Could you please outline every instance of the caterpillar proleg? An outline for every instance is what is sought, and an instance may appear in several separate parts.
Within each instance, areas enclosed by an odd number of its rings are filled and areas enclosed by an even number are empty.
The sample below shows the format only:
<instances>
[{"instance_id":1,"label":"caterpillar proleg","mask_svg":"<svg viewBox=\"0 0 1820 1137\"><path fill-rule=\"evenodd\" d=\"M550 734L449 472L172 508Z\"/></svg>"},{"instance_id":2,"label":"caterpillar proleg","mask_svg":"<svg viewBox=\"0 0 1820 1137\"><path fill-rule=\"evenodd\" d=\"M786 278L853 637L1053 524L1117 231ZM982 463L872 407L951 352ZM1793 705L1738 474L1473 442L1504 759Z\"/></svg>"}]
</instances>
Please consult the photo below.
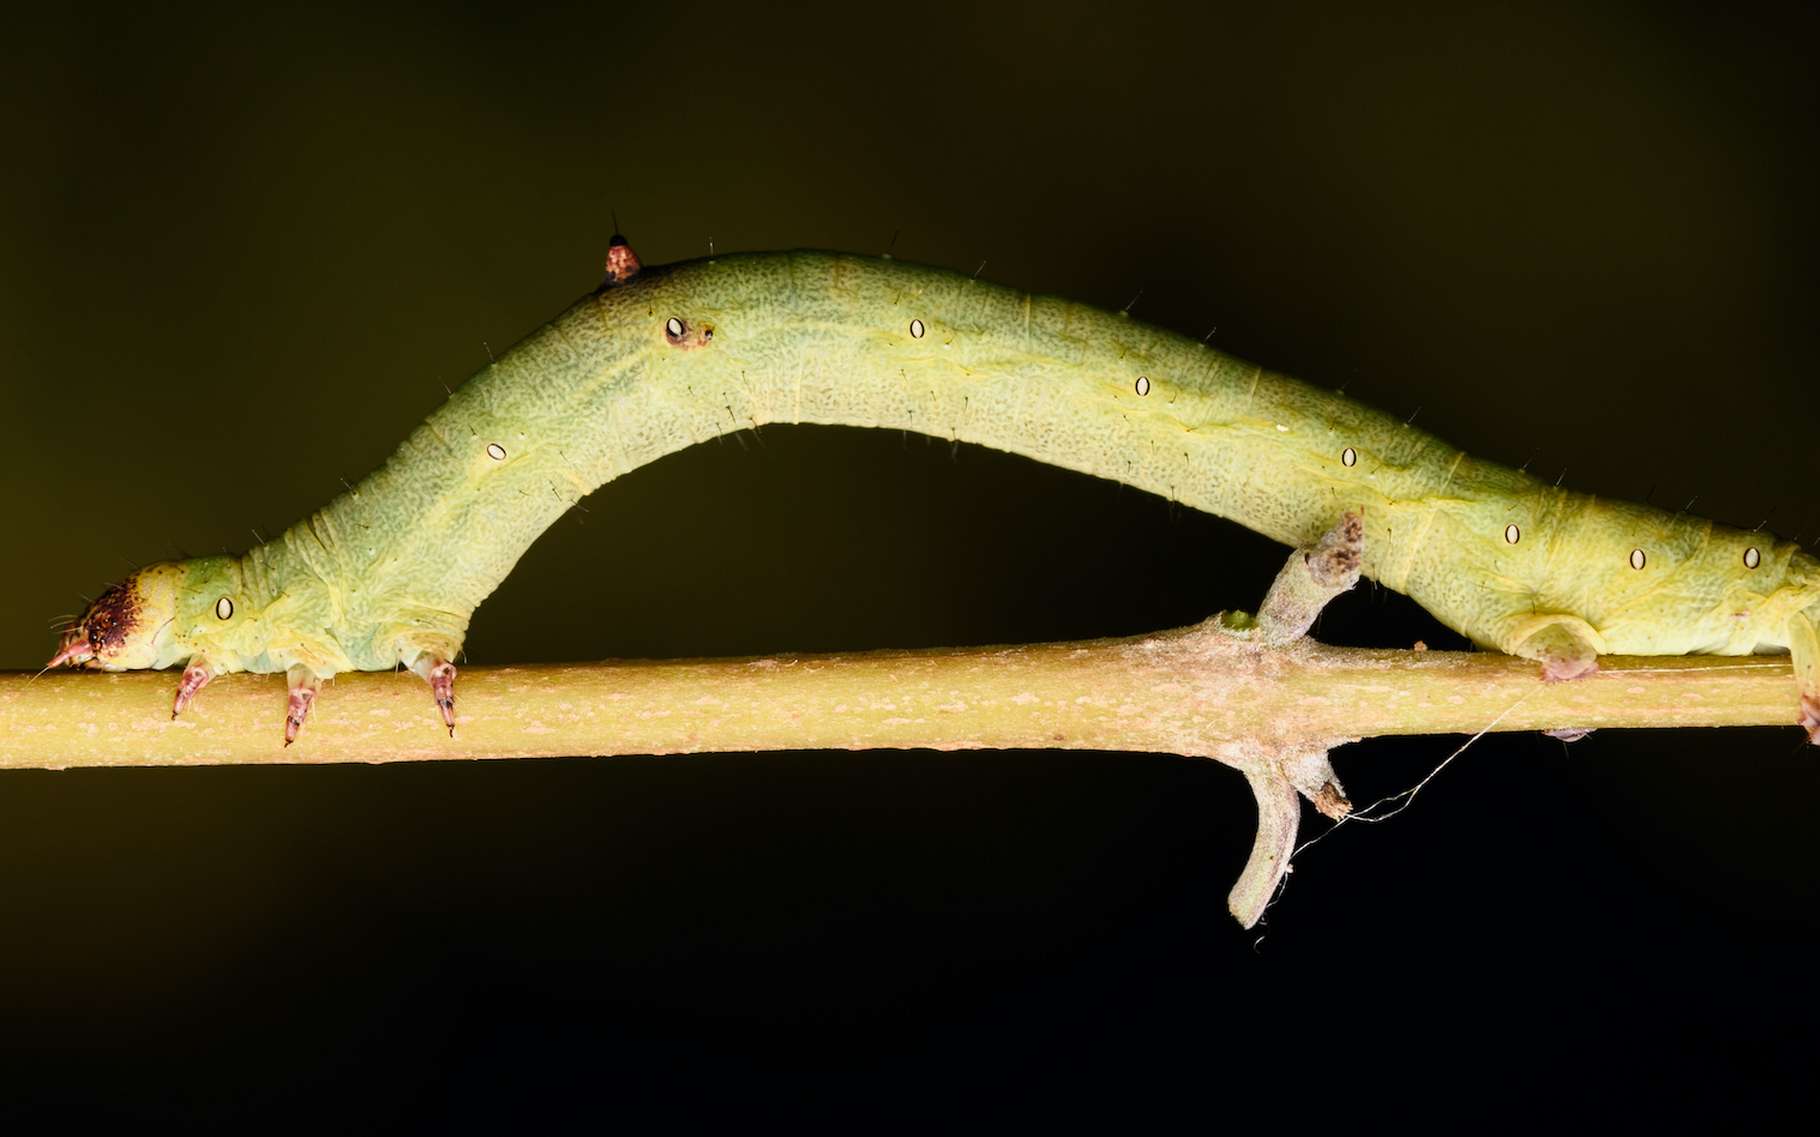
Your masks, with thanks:
<instances>
[{"instance_id":1,"label":"caterpillar proleg","mask_svg":"<svg viewBox=\"0 0 1820 1137\"><path fill-rule=\"evenodd\" d=\"M602 287L498 357L411 433L381 468L273 540L244 553L153 564L106 591L68 632L51 663L115 670L185 666L172 711L181 714L212 676L241 670L289 675L286 743L297 737L323 680L339 672L407 667L428 680L443 723L455 730L454 664L472 614L546 528L593 488L664 455L734 430L774 422L841 424L943 434L1170 496L1294 546L1307 546L1349 511L1363 518L1365 575L1409 596L1477 644L1537 660L1548 678L1570 679L1596 669L1598 655L1791 651L1800 681L1798 721L1820 742L1820 564L1789 541L1563 489L1461 452L1408 423L1124 315L887 258L810 251L730 255L644 269L623 239L614 238Z\"/></svg>"}]
</instances>

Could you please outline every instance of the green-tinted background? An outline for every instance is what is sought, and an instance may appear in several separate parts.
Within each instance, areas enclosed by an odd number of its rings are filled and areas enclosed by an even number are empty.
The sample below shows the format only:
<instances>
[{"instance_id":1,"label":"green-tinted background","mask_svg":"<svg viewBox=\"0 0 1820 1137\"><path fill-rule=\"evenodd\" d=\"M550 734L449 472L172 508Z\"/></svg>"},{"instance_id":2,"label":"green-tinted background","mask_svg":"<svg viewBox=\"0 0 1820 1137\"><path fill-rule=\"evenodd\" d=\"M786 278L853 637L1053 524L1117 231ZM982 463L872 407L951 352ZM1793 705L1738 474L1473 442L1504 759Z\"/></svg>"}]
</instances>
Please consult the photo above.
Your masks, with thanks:
<instances>
[{"instance_id":1,"label":"green-tinted background","mask_svg":"<svg viewBox=\"0 0 1820 1137\"><path fill-rule=\"evenodd\" d=\"M36 666L55 646L46 622L136 563L268 537L380 462L444 391L597 283L612 210L647 262L794 245L883 252L1120 308L1142 289L1134 314L1405 415L1463 447L1589 489L1815 539L1812 21L1652 5L1221 10L1126 4L999 9L597 7L590 13L263 14L197 22L147 8L13 31L2 229L0 668ZM1115 1111L1307 1094L1279 1055L1311 1030L1346 1037L1321 1110L1358 1107L1414 1079L1429 1100L1519 1103L1734 1121L1809 1093L1816 1013L1815 758L1792 729L1483 740L1391 826L1348 829L1307 854L1257 953L1222 911L1252 825L1243 781L1213 764L1144 756L841 754L364 768L13 773L0 780L0 1113L98 1098L132 1116L291 1111L363 1094L338 1130L420 1111L459 1120L580 1106L597 1119L860 1106L941 1117ZM609 486L554 528L475 618L473 663L1032 640L1143 631L1254 603L1283 552L1249 533L1134 492L989 452L893 434L775 427L672 457ZM1336 643L1458 642L1400 597L1365 588L1335 605L1320 633ZM1364 801L1419 779L1455 742L1420 738L1348 748L1337 765ZM1294 1021L1241 1026L1270 1007Z\"/></svg>"}]
</instances>

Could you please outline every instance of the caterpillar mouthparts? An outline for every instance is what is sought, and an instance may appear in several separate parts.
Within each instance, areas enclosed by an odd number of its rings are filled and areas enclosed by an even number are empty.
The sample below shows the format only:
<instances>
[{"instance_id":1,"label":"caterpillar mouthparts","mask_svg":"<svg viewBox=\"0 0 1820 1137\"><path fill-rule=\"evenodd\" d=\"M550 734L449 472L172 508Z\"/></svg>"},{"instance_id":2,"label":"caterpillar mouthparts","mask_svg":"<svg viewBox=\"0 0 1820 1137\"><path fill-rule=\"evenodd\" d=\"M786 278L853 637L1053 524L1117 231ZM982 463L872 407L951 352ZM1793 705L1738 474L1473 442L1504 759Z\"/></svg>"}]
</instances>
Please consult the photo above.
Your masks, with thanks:
<instances>
[{"instance_id":1,"label":"caterpillar mouthparts","mask_svg":"<svg viewBox=\"0 0 1820 1137\"><path fill-rule=\"evenodd\" d=\"M80 666L93 658L94 652L86 628L79 624L64 633L57 652L45 665L46 670L64 666Z\"/></svg>"}]
</instances>

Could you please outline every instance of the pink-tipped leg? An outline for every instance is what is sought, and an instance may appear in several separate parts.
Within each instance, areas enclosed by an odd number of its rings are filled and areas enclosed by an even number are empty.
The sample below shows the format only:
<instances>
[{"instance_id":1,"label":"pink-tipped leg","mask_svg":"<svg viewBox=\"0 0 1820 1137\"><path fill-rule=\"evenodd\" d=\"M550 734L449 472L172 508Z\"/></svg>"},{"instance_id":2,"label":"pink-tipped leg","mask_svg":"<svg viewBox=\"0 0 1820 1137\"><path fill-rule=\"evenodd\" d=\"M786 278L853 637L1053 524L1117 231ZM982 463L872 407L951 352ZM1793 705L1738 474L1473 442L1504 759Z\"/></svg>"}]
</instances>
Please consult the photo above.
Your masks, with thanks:
<instances>
[{"instance_id":1,"label":"pink-tipped leg","mask_svg":"<svg viewBox=\"0 0 1820 1137\"><path fill-rule=\"evenodd\" d=\"M457 671L455 665L446 660L426 653L417 657L410 669L429 683L434 699L450 737L454 737L456 726L453 689Z\"/></svg>"},{"instance_id":2,"label":"pink-tipped leg","mask_svg":"<svg viewBox=\"0 0 1820 1137\"><path fill-rule=\"evenodd\" d=\"M310 669L300 666L292 666L287 673L289 695L285 731L285 747L291 746L306 720L321 685L321 679Z\"/></svg>"},{"instance_id":3,"label":"pink-tipped leg","mask_svg":"<svg viewBox=\"0 0 1820 1137\"><path fill-rule=\"evenodd\" d=\"M1820 695L1803 695L1801 703L1801 712L1800 724L1808 733L1809 742L1820 747Z\"/></svg>"},{"instance_id":4,"label":"pink-tipped leg","mask_svg":"<svg viewBox=\"0 0 1820 1137\"><path fill-rule=\"evenodd\" d=\"M199 659L192 659L183 672L175 697L171 716L174 721L189 705L195 694L203 688L216 674L207 662Z\"/></svg>"}]
</instances>

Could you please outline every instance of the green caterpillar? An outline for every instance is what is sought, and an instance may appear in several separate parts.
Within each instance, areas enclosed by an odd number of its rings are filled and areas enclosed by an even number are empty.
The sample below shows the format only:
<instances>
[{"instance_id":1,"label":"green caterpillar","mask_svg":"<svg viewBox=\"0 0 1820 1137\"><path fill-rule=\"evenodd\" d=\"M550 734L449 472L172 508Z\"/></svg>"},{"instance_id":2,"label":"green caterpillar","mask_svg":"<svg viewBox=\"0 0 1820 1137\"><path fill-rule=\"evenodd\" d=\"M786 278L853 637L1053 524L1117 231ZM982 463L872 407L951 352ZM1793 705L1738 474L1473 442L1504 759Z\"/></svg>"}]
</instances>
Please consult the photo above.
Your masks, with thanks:
<instances>
[{"instance_id":1,"label":"green caterpillar","mask_svg":"<svg viewBox=\"0 0 1820 1137\"><path fill-rule=\"evenodd\" d=\"M104 592L68 632L52 663L116 670L184 665L173 716L215 675L237 671L288 673L287 744L297 736L322 681L338 672L407 666L428 680L444 723L453 733L455 660L472 614L547 527L593 488L656 458L725 433L776 421L897 428L974 442L1131 485L1237 521L1286 544L1309 545L1348 510L1365 519L1364 574L1409 596L1476 643L1540 661L1548 678L1569 679L1595 669L1598 655L1792 651L1800 683L1798 721L1820 742L1820 561L1770 536L1561 489L1459 451L1400 421L1167 331L1094 308L886 259L819 252L732 255L643 270L627 244L614 238L604 285L474 376L408 437L383 467L277 538L244 554L154 564Z\"/></svg>"}]
</instances>

